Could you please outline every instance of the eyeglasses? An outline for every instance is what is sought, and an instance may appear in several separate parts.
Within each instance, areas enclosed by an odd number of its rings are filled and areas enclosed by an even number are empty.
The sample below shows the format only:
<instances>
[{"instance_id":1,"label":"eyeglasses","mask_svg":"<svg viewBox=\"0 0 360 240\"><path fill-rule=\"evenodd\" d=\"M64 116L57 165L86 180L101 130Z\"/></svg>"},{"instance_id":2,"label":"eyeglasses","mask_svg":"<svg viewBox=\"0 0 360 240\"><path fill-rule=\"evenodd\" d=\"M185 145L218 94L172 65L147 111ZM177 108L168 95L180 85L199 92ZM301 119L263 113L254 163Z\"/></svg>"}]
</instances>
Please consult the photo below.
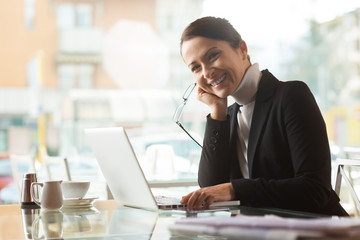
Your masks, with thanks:
<instances>
[{"instance_id":1,"label":"eyeglasses","mask_svg":"<svg viewBox=\"0 0 360 240\"><path fill-rule=\"evenodd\" d=\"M178 125L179 125L182 130L198 145L202 148L202 145L192 137L190 133L186 130L180 122L180 118L182 114L184 108L188 100L196 85L196 83L194 83L189 86L188 87L185 91L182 98L183 98L183 102L178 106L173 116L173 121Z\"/></svg>"}]
</instances>

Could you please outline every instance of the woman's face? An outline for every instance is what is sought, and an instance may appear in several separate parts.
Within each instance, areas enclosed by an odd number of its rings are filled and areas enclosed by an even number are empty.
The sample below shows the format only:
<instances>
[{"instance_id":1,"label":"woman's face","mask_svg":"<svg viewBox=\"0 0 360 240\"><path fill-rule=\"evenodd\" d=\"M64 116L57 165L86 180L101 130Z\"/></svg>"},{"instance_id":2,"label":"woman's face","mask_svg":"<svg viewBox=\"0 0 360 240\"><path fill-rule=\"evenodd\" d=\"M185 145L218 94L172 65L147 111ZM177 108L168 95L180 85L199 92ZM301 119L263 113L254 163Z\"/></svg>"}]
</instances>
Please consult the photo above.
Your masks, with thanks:
<instances>
[{"instance_id":1,"label":"woman's face","mask_svg":"<svg viewBox=\"0 0 360 240\"><path fill-rule=\"evenodd\" d=\"M221 98L225 98L234 92L239 85L245 73L246 69L250 66L250 62L247 59L247 48L246 44L243 40L237 49L232 48L228 42L202 37L194 37L182 43L181 52L183 59L193 74L195 81L201 89L209 93L211 93Z\"/></svg>"}]
</instances>

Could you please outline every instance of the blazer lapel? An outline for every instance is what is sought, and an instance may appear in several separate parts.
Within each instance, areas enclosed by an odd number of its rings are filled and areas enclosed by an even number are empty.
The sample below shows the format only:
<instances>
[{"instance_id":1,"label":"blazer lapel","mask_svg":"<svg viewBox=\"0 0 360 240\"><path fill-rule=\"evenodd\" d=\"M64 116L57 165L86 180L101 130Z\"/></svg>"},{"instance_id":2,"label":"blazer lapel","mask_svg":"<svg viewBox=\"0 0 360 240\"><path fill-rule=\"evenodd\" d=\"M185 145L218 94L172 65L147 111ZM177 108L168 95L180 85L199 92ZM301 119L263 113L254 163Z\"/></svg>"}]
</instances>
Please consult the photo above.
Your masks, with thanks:
<instances>
[{"instance_id":1,"label":"blazer lapel","mask_svg":"<svg viewBox=\"0 0 360 240\"><path fill-rule=\"evenodd\" d=\"M256 100L252 120L249 138L248 149L248 162L250 179L252 176L252 169L255 153L258 146L259 139L264 128L266 122L268 118L268 115L272 105L271 102L272 102L271 98L275 91L277 86L278 81L271 73L266 70L262 71L262 76L259 84L258 91L256 95Z\"/></svg>"}]
</instances>

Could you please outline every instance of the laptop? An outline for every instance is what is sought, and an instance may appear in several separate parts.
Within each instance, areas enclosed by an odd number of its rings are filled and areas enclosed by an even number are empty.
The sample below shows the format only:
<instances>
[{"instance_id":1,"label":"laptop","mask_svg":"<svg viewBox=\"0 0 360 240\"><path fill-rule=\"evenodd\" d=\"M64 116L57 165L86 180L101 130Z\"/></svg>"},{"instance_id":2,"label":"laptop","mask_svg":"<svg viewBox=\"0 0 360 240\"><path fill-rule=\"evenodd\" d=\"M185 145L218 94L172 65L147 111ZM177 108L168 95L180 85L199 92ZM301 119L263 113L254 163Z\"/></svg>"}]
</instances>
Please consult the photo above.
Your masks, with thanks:
<instances>
[{"instance_id":1,"label":"laptop","mask_svg":"<svg viewBox=\"0 0 360 240\"><path fill-rule=\"evenodd\" d=\"M162 196L154 196L142 170L125 130L123 127L108 127L106 128L91 128L85 129L85 136L97 160L99 166L114 198L118 202L131 207L146 209L156 211L160 209L186 209L186 205L180 204L180 198L176 198L174 203L174 197L167 198ZM228 202L218 202L212 207L217 207L233 205L239 205L239 201L230 201Z\"/></svg>"}]
</instances>

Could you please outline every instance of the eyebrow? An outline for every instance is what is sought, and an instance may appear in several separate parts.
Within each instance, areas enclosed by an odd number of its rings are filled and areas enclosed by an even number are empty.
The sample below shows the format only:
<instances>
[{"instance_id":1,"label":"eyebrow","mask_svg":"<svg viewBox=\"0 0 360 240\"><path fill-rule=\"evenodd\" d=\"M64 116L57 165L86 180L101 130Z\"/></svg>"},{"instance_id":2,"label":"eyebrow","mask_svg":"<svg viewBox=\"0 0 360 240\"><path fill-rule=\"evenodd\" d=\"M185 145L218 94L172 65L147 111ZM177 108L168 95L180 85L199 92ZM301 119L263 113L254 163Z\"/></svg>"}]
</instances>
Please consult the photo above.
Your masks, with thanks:
<instances>
[{"instance_id":1,"label":"eyebrow","mask_svg":"<svg viewBox=\"0 0 360 240\"><path fill-rule=\"evenodd\" d=\"M203 54L203 58L207 56L211 50L216 49L214 48L218 48L215 46L210 48ZM194 64L195 64L195 61L191 62L188 66L189 67Z\"/></svg>"}]
</instances>

